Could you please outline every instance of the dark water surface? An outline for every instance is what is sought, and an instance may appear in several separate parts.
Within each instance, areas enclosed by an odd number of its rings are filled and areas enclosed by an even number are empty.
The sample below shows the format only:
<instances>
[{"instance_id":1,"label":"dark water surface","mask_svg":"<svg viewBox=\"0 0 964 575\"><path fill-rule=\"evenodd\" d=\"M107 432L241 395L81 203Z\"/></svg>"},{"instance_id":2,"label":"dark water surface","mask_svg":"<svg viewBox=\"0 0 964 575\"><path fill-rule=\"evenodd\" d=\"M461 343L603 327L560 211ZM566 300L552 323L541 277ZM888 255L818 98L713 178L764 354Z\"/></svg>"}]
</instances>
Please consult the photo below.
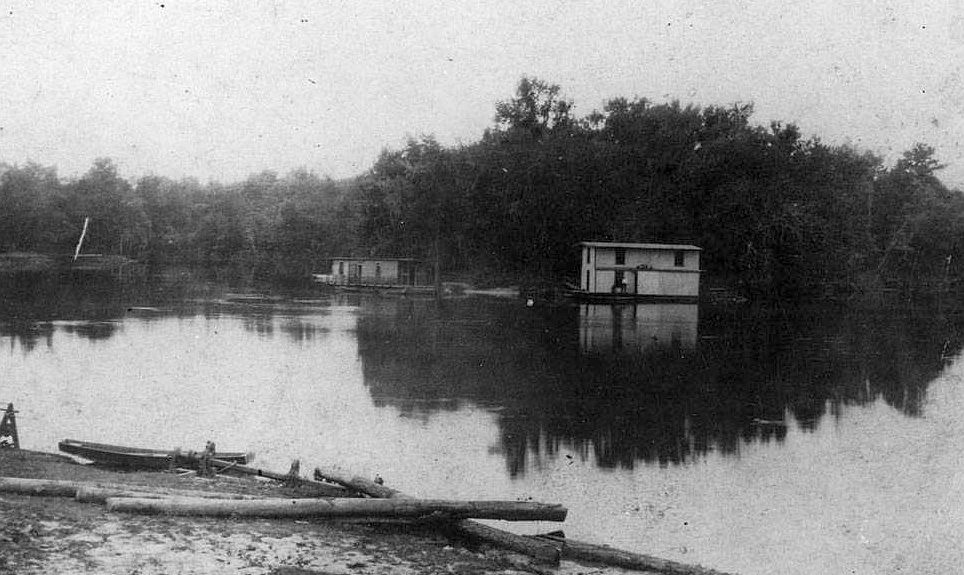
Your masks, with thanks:
<instances>
[{"instance_id":1,"label":"dark water surface","mask_svg":"<svg viewBox=\"0 0 964 575\"><path fill-rule=\"evenodd\" d=\"M929 311L874 313L822 308L779 312L689 305L527 306L521 300L472 297L444 301L263 290L253 299L251 289L174 271L134 281L86 278L28 284L5 281L0 308L0 402L15 402L23 447L53 451L63 437L150 447L196 449L211 439L223 450L253 450L258 465L283 472L295 457L306 471L319 464L339 464L365 475L381 474L392 487L423 497L525 499L565 503L571 512L563 527L569 536L744 574L948 573L964 565L964 404L960 322ZM522 533L554 529L557 525L515 525Z\"/></svg>"}]
</instances>

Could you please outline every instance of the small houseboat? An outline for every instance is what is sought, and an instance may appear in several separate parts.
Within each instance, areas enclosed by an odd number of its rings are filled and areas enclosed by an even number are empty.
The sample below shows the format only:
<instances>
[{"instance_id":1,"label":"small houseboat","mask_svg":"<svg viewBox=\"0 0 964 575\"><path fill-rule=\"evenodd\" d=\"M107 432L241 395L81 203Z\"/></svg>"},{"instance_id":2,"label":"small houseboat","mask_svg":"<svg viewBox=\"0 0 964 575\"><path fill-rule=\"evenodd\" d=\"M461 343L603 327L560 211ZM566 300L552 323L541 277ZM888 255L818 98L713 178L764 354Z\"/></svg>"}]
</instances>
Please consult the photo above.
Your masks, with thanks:
<instances>
[{"instance_id":1,"label":"small houseboat","mask_svg":"<svg viewBox=\"0 0 964 575\"><path fill-rule=\"evenodd\" d=\"M370 258L336 257L331 260L330 274L314 274L314 281L347 290L396 291L403 293L429 293L435 290L435 280L433 268L424 262L411 258Z\"/></svg>"},{"instance_id":2,"label":"small houseboat","mask_svg":"<svg viewBox=\"0 0 964 575\"><path fill-rule=\"evenodd\" d=\"M696 302L699 296L700 268L700 248L692 245L646 243L591 242L581 242L580 288L573 291L574 296L584 301L608 302L629 301L663 301Z\"/></svg>"}]
</instances>

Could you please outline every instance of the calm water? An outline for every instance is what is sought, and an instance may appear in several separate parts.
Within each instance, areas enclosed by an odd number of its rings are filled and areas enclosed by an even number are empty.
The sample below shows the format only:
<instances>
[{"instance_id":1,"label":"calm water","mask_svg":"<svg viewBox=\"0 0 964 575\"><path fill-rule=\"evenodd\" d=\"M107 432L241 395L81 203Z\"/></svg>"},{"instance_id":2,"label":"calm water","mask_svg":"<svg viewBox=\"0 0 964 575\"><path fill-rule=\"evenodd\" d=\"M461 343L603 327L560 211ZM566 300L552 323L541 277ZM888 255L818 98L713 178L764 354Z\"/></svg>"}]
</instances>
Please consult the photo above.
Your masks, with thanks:
<instances>
[{"instance_id":1,"label":"calm water","mask_svg":"<svg viewBox=\"0 0 964 575\"><path fill-rule=\"evenodd\" d=\"M567 504L571 513L563 527L569 536L745 574L949 573L964 565L964 399L960 325L932 313L872 314L825 309L771 313L677 305L527 307L520 301L477 297L444 301L261 291L278 299L251 301L231 295L251 291L228 282L201 282L187 273L171 273L124 283L101 279L25 286L6 283L0 299L0 402L15 402L23 447L54 451L59 439L70 438L153 447L197 449L210 439L222 449L255 451L257 465L283 472L298 457L304 471L322 463L342 465L415 495L452 498L526 498ZM557 524L513 526L524 533L555 529Z\"/></svg>"}]
</instances>

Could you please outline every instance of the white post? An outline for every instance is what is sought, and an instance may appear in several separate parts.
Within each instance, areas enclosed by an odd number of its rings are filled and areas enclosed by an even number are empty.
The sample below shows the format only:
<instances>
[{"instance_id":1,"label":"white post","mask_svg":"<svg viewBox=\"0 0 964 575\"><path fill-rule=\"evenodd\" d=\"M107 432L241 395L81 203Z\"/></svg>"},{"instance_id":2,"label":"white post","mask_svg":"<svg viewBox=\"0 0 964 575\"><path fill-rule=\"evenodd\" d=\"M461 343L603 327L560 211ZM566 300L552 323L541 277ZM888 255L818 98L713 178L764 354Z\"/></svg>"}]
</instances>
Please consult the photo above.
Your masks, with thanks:
<instances>
[{"instance_id":1,"label":"white post","mask_svg":"<svg viewBox=\"0 0 964 575\"><path fill-rule=\"evenodd\" d=\"M85 217L82 233L76 246L73 261L76 261L78 257L81 250L82 244L86 234L88 227L89 221L89 217Z\"/></svg>"}]
</instances>

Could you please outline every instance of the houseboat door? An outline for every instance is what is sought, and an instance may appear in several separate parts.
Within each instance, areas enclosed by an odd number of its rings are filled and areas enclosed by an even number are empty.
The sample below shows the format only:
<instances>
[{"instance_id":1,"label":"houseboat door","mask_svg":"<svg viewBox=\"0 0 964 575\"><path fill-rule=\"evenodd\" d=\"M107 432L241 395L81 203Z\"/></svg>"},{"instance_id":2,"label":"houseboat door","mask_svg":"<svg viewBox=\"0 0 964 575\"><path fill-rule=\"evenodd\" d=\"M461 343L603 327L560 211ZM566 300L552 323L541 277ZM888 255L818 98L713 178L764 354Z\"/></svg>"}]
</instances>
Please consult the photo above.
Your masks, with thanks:
<instances>
[{"instance_id":1,"label":"houseboat door","mask_svg":"<svg viewBox=\"0 0 964 575\"><path fill-rule=\"evenodd\" d=\"M351 264L349 267L349 277L348 275L349 282L357 282L360 280L362 273L362 264Z\"/></svg>"}]
</instances>

